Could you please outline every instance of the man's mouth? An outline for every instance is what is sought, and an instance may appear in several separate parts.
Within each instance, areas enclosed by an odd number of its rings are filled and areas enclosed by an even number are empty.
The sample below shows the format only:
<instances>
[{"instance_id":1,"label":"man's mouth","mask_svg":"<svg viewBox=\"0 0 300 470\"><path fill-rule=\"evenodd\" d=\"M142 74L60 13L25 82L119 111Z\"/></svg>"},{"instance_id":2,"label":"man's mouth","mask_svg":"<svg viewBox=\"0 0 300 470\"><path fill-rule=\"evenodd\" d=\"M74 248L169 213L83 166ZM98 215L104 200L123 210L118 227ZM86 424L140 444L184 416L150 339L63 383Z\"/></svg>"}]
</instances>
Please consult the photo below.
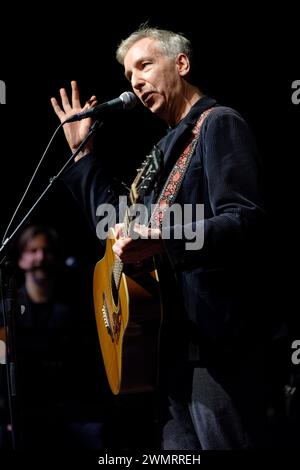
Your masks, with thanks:
<instances>
[{"instance_id":1,"label":"man's mouth","mask_svg":"<svg viewBox=\"0 0 300 470\"><path fill-rule=\"evenodd\" d=\"M147 92L143 94L142 97L141 97L144 104L147 104L152 97L153 93L154 92Z\"/></svg>"}]
</instances>

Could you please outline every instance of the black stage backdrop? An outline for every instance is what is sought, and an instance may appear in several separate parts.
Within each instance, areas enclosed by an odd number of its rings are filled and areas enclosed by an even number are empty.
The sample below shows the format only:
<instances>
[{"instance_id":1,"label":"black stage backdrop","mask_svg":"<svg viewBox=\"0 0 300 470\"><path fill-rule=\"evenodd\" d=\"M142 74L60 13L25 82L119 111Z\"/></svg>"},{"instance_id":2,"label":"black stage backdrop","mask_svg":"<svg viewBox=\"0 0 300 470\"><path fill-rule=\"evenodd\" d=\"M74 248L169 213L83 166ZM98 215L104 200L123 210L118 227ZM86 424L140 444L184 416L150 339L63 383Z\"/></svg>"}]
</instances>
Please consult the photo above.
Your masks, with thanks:
<instances>
[{"instance_id":1,"label":"black stage backdrop","mask_svg":"<svg viewBox=\"0 0 300 470\"><path fill-rule=\"evenodd\" d=\"M292 103L292 83L297 80L295 29L295 14L280 9L272 11L272 17L242 6L232 14L228 11L175 12L167 14L152 12L137 13L121 7L112 12L107 11L92 16L92 25L83 23L79 28L73 25L70 18L57 17L46 10L41 13L40 22L27 21L8 32L3 31L0 79L6 84L6 104L0 106L0 147L1 151L0 192L1 215L0 230L2 234L58 122L50 103L50 96L58 96L59 87L68 87L71 80L76 79L79 84L83 102L95 93L100 103L116 97L130 88L124 77L122 67L115 61L115 50L118 42L147 19L150 25L171 29L188 34L194 45L194 74L203 90L223 104L236 108L248 121L255 135L264 164L266 193L271 227L270 243L278 264L278 275L286 282L285 262L296 254L297 180L296 162L299 153L298 134L300 107ZM114 174L128 184L137 166L165 130L163 123L139 106L131 113L117 113L105 119L103 128L98 132L96 140L101 156L111 164ZM90 251L97 254L97 241L65 188L58 183L33 217L54 224L63 232L67 251L87 258ZM27 201L27 208L31 206L38 194L65 161L69 153L61 131L52 145ZM45 19L48 14L50 23L46 26ZM80 19L82 11L76 13ZM28 19L28 10L24 15Z\"/></svg>"},{"instance_id":2,"label":"black stage backdrop","mask_svg":"<svg viewBox=\"0 0 300 470\"><path fill-rule=\"evenodd\" d=\"M1 158L0 175L1 236L58 122L50 103L50 96L58 96L59 87L69 87L70 81L76 79L79 84L83 102L93 94L97 95L98 102L104 102L131 88L124 77L122 67L115 61L115 50L118 43L147 19L151 25L183 32L191 38L195 51L195 76L203 90L222 104L236 108L248 121L255 135L264 164L265 184L269 216L269 239L274 287L274 293L278 300L277 306L289 315L296 315L297 291L291 266L297 267L298 174L300 109L296 99L292 100L293 84L300 76L297 67L296 12L272 8L272 12L262 14L257 7L256 12L242 5L234 13L218 10L206 12L198 5L195 12L190 5L187 13L170 6L169 13L160 13L156 6L146 12L116 7L115 11L98 13L92 11L86 12L83 6L69 17L56 16L47 9L39 12L39 21L28 20L31 12L26 10L24 22L1 32L2 56L0 68L0 79L6 84L6 104L0 106L0 144ZM139 163L165 131L164 124L145 110L140 107L128 113L117 113L105 119L104 126L98 131L96 139L100 156L109 162L115 176L129 184ZM32 218L55 225L62 235L67 254L83 260L90 266L99 258L98 241L66 189L58 182ZM53 143L26 204L27 209L70 154L62 131Z\"/></svg>"}]
</instances>

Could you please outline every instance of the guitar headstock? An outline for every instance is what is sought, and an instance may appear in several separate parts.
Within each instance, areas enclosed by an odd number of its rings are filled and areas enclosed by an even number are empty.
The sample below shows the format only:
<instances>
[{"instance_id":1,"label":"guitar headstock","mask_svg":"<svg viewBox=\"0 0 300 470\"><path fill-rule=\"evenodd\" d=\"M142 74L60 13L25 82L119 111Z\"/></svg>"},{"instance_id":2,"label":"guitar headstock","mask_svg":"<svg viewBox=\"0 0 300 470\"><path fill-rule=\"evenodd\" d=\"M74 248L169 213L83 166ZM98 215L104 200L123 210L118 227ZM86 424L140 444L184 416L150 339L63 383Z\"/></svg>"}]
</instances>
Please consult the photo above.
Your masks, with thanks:
<instances>
[{"instance_id":1,"label":"guitar headstock","mask_svg":"<svg viewBox=\"0 0 300 470\"><path fill-rule=\"evenodd\" d=\"M162 162L162 152L155 145L150 154L146 158L139 169L136 177L134 181L131 186L130 194L129 196L131 204L135 204L141 200L152 188L157 176L161 170Z\"/></svg>"}]
</instances>

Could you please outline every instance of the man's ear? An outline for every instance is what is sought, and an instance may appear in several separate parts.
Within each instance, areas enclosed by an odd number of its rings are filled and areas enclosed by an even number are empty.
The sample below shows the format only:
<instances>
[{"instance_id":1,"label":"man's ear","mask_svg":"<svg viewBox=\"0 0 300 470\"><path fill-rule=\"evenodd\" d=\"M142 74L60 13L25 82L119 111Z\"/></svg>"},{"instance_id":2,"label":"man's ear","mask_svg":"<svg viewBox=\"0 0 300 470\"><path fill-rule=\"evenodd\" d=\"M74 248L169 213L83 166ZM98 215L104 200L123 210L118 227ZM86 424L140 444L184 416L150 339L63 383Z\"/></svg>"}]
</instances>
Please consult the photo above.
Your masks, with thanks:
<instances>
[{"instance_id":1,"label":"man's ear","mask_svg":"<svg viewBox=\"0 0 300 470\"><path fill-rule=\"evenodd\" d=\"M177 55L176 62L177 69L180 76L184 77L189 73L190 69L190 63L189 59L186 54L182 53L181 53Z\"/></svg>"}]
</instances>

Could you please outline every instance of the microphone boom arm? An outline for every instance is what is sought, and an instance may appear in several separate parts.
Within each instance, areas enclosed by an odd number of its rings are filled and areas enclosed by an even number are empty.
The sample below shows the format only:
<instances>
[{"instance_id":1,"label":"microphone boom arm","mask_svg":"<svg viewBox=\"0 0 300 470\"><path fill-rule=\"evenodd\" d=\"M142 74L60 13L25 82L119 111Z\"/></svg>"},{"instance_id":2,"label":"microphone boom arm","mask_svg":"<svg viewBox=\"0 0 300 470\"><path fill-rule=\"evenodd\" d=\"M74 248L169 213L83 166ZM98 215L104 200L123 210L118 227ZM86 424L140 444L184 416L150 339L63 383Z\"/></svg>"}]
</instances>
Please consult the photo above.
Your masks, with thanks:
<instances>
[{"instance_id":1,"label":"microphone boom arm","mask_svg":"<svg viewBox=\"0 0 300 470\"><path fill-rule=\"evenodd\" d=\"M61 175L72 160L82 151L97 129L102 127L103 121L95 120L89 130L87 135L80 144L76 150L69 158L56 175L50 178L48 186L44 190L41 194L16 228L9 237L5 239L0 248L0 256L4 253L4 257L0 258L0 267L5 263L8 251L11 244L15 239L26 223L40 202L48 192L53 184Z\"/></svg>"}]
</instances>

